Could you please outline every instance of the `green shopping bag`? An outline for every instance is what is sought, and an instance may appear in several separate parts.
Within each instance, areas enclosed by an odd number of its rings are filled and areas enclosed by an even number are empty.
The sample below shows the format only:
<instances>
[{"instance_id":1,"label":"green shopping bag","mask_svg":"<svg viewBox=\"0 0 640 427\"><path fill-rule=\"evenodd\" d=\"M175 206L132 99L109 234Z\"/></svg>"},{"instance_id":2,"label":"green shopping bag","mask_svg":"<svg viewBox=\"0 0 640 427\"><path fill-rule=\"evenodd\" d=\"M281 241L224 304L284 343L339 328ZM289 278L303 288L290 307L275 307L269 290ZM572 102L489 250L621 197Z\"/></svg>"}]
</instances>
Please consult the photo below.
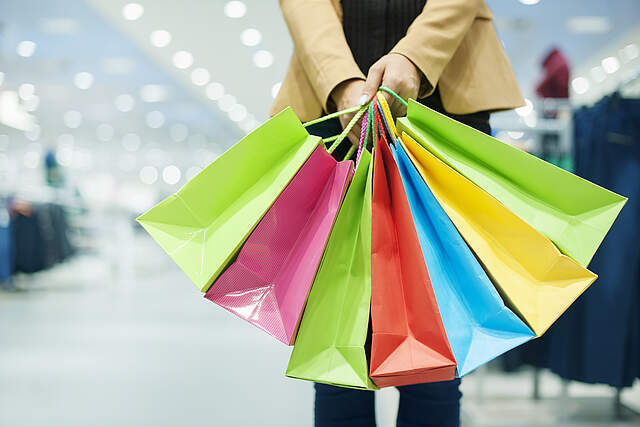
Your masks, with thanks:
<instances>
[{"instance_id":1,"label":"green shopping bag","mask_svg":"<svg viewBox=\"0 0 640 427\"><path fill-rule=\"evenodd\" d=\"M139 217L138 221L189 277L201 291L205 292L231 261L259 221L321 141L320 137L310 136L291 109L287 108L256 129L232 147L193 178L178 191Z\"/></svg>"},{"instance_id":2,"label":"green shopping bag","mask_svg":"<svg viewBox=\"0 0 640 427\"><path fill-rule=\"evenodd\" d=\"M365 344L368 332L371 291L371 194L372 176L371 153L363 150L354 176L334 224L324 255L309 295L307 304L286 373L290 377L360 389L377 389L370 379Z\"/></svg>"},{"instance_id":3,"label":"green shopping bag","mask_svg":"<svg viewBox=\"0 0 640 427\"><path fill-rule=\"evenodd\" d=\"M555 243L559 249L582 265L587 266L627 199L568 172L432 110L410 99L406 117L397 119L399 130L404 131L439 158L497 199L510 210Z\"/></svg>"}]
</instances>

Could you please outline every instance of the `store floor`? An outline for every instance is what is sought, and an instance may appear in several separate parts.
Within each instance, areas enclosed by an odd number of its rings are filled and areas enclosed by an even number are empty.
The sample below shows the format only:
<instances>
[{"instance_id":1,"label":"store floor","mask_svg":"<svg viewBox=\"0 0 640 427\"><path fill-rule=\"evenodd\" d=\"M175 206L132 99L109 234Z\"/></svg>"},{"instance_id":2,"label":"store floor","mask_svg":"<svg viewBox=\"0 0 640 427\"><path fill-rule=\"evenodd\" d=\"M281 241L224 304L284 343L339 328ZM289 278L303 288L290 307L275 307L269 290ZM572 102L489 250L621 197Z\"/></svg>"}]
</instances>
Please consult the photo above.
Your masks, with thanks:
<instances>
[{"instance_id":1,"label":"store floor","mask_svg":"<svg viewBox=\"0 0 640 427\"><path fill-rule=\"evenodd\" d=\"M313 392L311 384L283 377L289 354L288 348L204 299L189 281L147 237L131 233L126 230L106 237L100 256L82 256L46 272L17 278L15 282L22 292L0 292L0 427L103 427L248 426L311 427ZM542 377L542 401L530 401L531 381L529 373L507 376L483 372L464 378L463 426L619 426L638 425L640 418L612 423L612 391L606 387L571 384L568 398L561 398L561 382L551 374ZM382 427L391 427L397 394L391 389L379 393L378 418ZM624 393L624 403L640 405L640 386Z\"/></svg>"}]
</instances>

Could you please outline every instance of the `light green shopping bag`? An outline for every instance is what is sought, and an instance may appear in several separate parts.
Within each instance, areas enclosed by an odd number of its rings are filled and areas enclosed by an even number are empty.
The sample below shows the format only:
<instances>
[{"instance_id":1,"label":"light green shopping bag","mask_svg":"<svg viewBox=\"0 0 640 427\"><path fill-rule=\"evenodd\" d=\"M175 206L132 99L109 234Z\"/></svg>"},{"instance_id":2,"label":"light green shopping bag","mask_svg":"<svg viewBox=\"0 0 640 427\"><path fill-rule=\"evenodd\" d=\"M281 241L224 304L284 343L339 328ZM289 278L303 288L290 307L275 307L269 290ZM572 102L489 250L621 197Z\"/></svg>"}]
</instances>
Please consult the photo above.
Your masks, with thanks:
<instances>
[{"instance_id":1,"label":"light green shopping bag","mask_svg":"<svg viewBox=\"0 0 640 427\"><path fill-rule=\"evenodd\" d=\"M604 238L627 199L544 161L430 109L410 99L406 118L397 119L398 130L406 132L427 149L494 197L514 213L554 242L560 250L586 267Z\"/></svg>"},{"instance_id":2,"label":"light green shopping bag","mask_svg":"<svg viewBox=\"0 0 640 427\"><path fill-rule=\"evenodd\" d=\"M252 230L321 141L319 137L309 135L291 109L287 108L256 129L228 150L187 183L178 191L139 217L138 221L179 266L202 292L206 291L233 258Z\"/></svg>"},{"instance_id":3,"label":"light green shopping bag","mask_svg":"<svg viewBox=\"0 0 640 427\"><path fill-rule=\"evenodd\" d=\"M318 271L311 289L286 374L286 376L358 389L377 389L370 379L365 345L368 330L371 293L371 154L364 149L352 181L335 222Z\"/></svg>"}]
</instances>

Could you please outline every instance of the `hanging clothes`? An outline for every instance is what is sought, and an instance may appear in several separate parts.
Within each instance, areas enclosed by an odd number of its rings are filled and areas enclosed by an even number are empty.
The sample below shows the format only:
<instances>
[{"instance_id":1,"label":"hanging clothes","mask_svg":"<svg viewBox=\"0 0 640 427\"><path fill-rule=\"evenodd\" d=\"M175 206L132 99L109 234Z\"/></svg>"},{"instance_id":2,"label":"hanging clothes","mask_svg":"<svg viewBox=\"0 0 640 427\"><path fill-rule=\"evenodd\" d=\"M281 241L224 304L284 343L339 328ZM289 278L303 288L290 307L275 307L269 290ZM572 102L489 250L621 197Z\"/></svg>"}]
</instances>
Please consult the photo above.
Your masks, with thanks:
<instances>
[{"instance_id":1,"label":"hanging clothes","mask_svg":"<svg viewBox=\"0 0 640 427\"><path fill-rule=\"evenodd\" d=\"M580 109L575 114L575 145L577 174L615 192L630 198L588 267L599 275L598 279L560 318L542 338L523 346L507 355L504 361L507 368L513 368L523 363L546 368L566 379L590 383L601 383L620 388L631 386L634 380L640 377L640 269L640 161L640 100L620 98L616 95L604 99L593 107Z\"/></svg>"},{"instance_id":2,"label":"hanging clothes","mask_svg":"<svg viewBox=\"0 0 640 427\"><path fill-rule=\"evenodd\" d=\"M11 276L12 270L12 247L11 224L10 218L8 210L2 201L0 201L0 284L8 282Z\"/></svg>"},{"instance_id":3,"label":"hanging clothes","mask_svg":"<svg viewBox=\"0 0 640 427\"><path fill-rule=\"evenodd\" d=\"M73 248L68 237L68 226L63 208L59 205L47 203L43 204L32 204L18 201L11 209L11 248L13 264L12 272L34 273L49 268L58 263L63 261L73 254Z\"/></svg>"}]
</instances>

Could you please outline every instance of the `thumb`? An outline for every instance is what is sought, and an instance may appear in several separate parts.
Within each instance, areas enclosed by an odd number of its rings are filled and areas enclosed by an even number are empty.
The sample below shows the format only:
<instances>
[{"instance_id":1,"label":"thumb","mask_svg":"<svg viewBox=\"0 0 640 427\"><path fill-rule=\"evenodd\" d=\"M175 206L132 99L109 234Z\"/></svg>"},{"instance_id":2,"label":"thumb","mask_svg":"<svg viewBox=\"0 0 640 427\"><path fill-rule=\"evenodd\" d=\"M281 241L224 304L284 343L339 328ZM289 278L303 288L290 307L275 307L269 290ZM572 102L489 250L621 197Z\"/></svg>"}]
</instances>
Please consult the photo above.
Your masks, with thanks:
<instances>
[{"instance_id":1,"label":"thumb","mask_svg":"<svg viewBox=\"0 0 640 427\"><path fill-rule=\"evenodd\" d=\"M364 86L362 94L358 101L359 105L363 105L369 102L376 93L378 89L381 84L384 70L383 66L376 64L374 64L370 69Z\"/></svg>"}]
</instances>

